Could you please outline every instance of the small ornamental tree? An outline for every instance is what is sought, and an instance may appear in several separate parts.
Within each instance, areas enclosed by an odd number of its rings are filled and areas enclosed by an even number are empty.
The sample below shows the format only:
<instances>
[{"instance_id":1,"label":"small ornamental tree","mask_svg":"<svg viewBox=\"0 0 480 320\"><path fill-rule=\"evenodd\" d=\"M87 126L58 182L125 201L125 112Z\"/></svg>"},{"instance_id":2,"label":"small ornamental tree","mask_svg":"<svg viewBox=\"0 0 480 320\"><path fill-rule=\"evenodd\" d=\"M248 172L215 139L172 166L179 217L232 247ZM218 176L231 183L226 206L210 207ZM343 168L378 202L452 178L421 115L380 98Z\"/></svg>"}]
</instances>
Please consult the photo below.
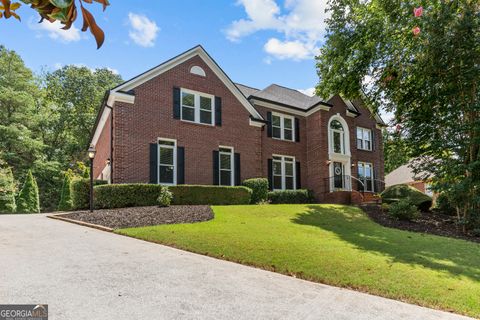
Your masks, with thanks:
<instances>
[{"instance_id":1,"label":"small ornamental tree","mask_svg":"<svg viewBox=\"0 0 480 320\"><path fill-rule=\"evenodd\" d=\"M72 178L72 173L69 169L65 174L61 192L61 196L59 204L57 209L60 211L68 211L72 209L72 204L70 186Z\"/></svg>"},{"instance_id":2,"label":"small ornamental tree","mask_svg":"<svg viewBox=\"0 0 480 320\"><path fill-rule=\"evenodd\" d=\"M25 182L21 191L18 198L18 203L17 212L22 213L40 213L39 194L37 183L30 170L29 170L27 174Z\"/></svg>"},{"instance_id":3,"label":"small ornamental tree","mask_svg":"<svg viewBox=\"0 0 480 320\"><path fill-rule=\"evenodd\" d=\"M15 185L13 176L12 171L10 167L5 167L7 168L0 167L0 213L16 213L15 189Z\"/></svg>"}]
</instances>

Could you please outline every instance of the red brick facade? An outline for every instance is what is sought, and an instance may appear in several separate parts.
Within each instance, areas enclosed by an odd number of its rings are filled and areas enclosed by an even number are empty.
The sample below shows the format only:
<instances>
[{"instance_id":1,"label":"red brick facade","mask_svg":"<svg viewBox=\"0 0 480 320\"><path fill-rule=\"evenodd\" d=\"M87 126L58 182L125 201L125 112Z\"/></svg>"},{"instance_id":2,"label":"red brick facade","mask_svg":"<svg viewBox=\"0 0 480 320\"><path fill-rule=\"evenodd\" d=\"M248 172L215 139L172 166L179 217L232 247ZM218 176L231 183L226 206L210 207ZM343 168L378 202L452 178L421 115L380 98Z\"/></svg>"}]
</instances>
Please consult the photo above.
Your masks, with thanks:
<instances>
[{"instance_id":1,"label":"red brick facade","mask_svg":"<svg viewBox=\"0 0 480 320\"><path fill-rule=\"evenodd\" d=\"M361 115L354 117L347 116L347 107L342 99L337 96L328 101L332 106L330 111L319 110L308 116L290 114L299 119L300 142L293 142L277 140L267 137L267 127L251 126L249 119L251 114L217 75L198 55L188 60L134 88L135 103L116 102L113 106L113 170L112 174L114 183L149 183L149 144L157 142L158 138L176 139L177 145L185 148L185 184L212 184L213 180L212 152L222 146L234 147L234 153L239 153L241 158L241 180L253 177L268 177L268 159L272 159L272 154L294 156L301 166L301 187L313 190L319 202L325 200L326 187L325 178L329 178L328 123L332 115L339 114L348 124L352 165L362 161L373 163L376 173L376 178L384 180L383 153L380 130L376 128L376 122L369 111L361 107L359 109ZM196 124L174 119L172 90L175 86L222 97L222 126L211 126ZM99 178L105 165L105 160L110 157L110 120L108 120L96 144L98 155L95 159L94 174ZM368 128L375 132L375 146L373 151L361 151L356 149L356 126ZM206 73L206 78L189 72L192 66L200 66ZM289 114L256 105L255 109L266 119L266 112L271 111ZM357 176L356 167L352 166L352 175Z\"/></svg>"}]
</instances>

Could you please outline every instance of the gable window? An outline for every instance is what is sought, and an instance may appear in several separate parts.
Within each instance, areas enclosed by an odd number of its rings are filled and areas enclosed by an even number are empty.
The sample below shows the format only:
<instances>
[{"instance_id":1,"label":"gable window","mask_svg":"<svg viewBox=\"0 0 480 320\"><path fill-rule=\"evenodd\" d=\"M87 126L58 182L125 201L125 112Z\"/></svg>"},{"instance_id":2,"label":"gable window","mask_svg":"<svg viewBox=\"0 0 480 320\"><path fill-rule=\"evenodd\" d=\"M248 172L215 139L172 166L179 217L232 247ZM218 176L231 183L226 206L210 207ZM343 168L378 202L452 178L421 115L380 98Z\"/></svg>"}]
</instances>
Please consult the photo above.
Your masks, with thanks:
<instances>
[{"instance_id":1,"label":"gable window","mask_svg":"<svg viewBox=\"0 0 480 320\"><path fill-rule=\"evenodd\" d=\"M181 120L188 121L203 124L212 125L214 124L213 103L214 100L212 95L210 95L193 91L184 89L181 89Z\"/></svg>"},{"instance_id":2,"label":"gable window","mask_svg":"<svg viewBox=\"0 0 480 320\"><path fill-rule=\"evenodd\" d=\"M358 127L357 128L357 147L358 149L371 151L372 149L372 131L369 129Z\"/></svg>"},{"instance_id":3,"label":"gable window","mask_svg":"<svg viewBox=\"0 0 480 320\"><path fill-rule=\"evenodd\" d=\"M294 131L294 118L290 116L279 114L272 114L272 137L276 139L286 140L293 141L295 136Z\"/></svg>"},{"instance_id":4,"label":"gable window","mask_svg":"<svg viewBox=\"0 0 480 320\"><path fill-rule=\"evenodd\" d=\"M332 142L331 140L332 151L335 153L341 154L345 154L345 134L344 129L341 123L337 120L333 120L330 124L331 136Z\"/></svg>"},{"instance_id":5,"label":"gable window","mask_svg":"<svg viewBox=\"0 0 480 320\"><path fill-rule=\"evenodd\" d=\"M233 178L234 170L233 171L234 165L233 148L227 147L219 147L219 185L228 186L234 186L234 176Z\"/></svg>"},{"instance_id":6,"label":"gable window","mask_svg":"<svg viewBox=\"0 0 480 320\"><path fill-rule=\"evenodd\" d=\"M374 191L373 180L373 167L371 163L359 162L358 163L358 179L363 183L363 187L360 183L359 187L361 191L367 191L372 192Z\"/></svg>"},{"instance_id":7,"label":"gable window","mask_svg":"<svg viewBox=\"0 0 480 320\"><path fill-rule=\"evenodd\" d=\"M272 163L273 190L295 190L295 160L293 157L281 156L273 156Z\"/></svg>"},{"instance_id":8,"label":"gable window","mask_svg":"<svg viewBox=\"0 0 480 320\"><path fill-rule=\"evenodd\" d=\"M159 161L158 180L160 184L172 185L176 184L176 141L167 139L160 139L158 143L158 149L159 155L158 157Z\"/></svg>"}]
</instances>

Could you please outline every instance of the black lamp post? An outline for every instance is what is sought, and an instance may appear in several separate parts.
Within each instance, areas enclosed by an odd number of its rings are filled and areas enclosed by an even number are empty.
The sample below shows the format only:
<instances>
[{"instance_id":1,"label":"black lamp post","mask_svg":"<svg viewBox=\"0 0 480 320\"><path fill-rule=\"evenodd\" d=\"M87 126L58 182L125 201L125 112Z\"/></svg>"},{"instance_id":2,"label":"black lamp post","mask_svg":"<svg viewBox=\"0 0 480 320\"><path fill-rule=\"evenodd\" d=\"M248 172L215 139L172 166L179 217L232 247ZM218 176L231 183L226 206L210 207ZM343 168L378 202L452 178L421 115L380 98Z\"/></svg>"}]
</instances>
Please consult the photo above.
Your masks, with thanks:
<instances>
[{"instance_id":1,"label":"black lamp post","mask_svg":"<svg viewBox=\"0 0 480 320\"><path fill-rule=\"evenodd\" d=\"M96 151L94 146L92 145L91 144L88 150L88 156L90 160L90 190L89 194L90 198L90 212L93 212L94 208L93 199L93 163Z\"/></svg>"}]
</instances>

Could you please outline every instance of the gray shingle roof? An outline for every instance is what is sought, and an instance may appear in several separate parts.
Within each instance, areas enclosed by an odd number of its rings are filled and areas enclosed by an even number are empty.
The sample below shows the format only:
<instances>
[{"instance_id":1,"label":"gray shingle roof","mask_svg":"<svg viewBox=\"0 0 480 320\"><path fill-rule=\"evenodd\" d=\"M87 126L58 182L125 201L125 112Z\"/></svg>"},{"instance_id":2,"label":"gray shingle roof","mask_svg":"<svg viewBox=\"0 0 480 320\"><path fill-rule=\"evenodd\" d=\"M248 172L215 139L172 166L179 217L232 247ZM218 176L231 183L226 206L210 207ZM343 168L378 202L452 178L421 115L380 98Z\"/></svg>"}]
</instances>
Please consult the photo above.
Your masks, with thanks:
<instances>
[{"instance_id":1,"label":"gray shingle roof","mask_svg":"<svg viewBox=\"0 0 480 320\"><path fill-rule=\"evenodd\" d=\"M244 96L248 98L250 96L259 91L261 90L251 87L247 86L237 83L234 84L238 87L238 88L244 95Z\"/></svg>"},{"instance_id":2,"label":"gray shingle roof","mask_svg":"<svg viewBox=\"0 0 480 320\"><path fill-rule=\"evenodd\" d=\"M236 83L235 84L238 88L248 99L253 98L257 98L260 100L265 100L303 110L307 110L316 105L323 102L324 103L331 99L325 100L317 96L308 96L297 90L281 86L276 84L272 84L262 90L244 85ZM354 113L359 114L359 110L352 101L344 99L348 109ZM384 124L383 120L376 114L375 114L377 122L380 124Z\"/></svg>"},{"instance_id":3,"label":"gray shingle roof","mask_svg":"<svg viewBox=\"0 0 480 320\"><path fill-rule=\"evenodd\" d=\"M302 93L294 89L288 88L274 84L272 84L264 89L256 92L251 95L255 98L255 97L287 105L306 110L318 103L323 101L320 97L316 96L309 96Z\"/></svg>"}]
</instances>

